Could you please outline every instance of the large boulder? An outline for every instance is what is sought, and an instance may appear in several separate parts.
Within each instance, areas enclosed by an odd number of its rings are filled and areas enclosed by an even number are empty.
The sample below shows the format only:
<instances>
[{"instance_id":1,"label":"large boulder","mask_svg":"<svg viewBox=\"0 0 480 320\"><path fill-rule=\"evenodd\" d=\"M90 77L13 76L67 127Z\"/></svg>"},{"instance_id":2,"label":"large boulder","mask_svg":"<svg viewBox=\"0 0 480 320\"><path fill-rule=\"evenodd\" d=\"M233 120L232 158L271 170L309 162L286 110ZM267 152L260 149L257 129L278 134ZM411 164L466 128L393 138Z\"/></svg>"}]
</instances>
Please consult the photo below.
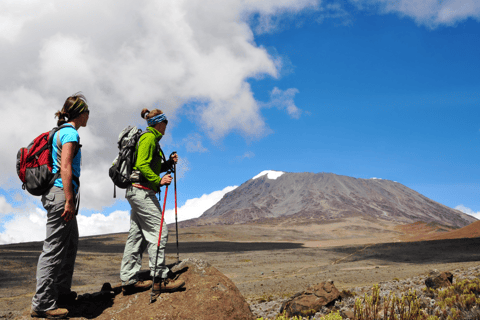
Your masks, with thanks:
<instances>
[{"instance_id":1,"label":"large boulder","mask_svg":"<svg viewBox=\"0 0 480 320\"><path fill-rule=\"evenodd\" d=\"M286 317L300 316L305 317L312 316L316 313L319 312L322 307L327 306L334 305L335 301L341 299L339 290L334 285L333 281L327 281L307 288L305 291L294 294L291 298L284 302L280 310L280 313L286 312Z\"/></svg>"},{"instance_id":2,"label":"large boulder","mask_svg":"<svg viewBox=\"0 0 480 320\"><path fill-rule=\"evenodd\" d=\"M453 282L453 274L447 271L445 272L439 272L435 270L429 273L429 275L425 281L425 285L429 288L434 289L451 286Z\"/></svg>"},{"instance_id":3,"label":"large boulder","mask_svg":"<svg viewBox=\"0 0 480 320\"><path fill-rule=\"evenodd\" d=\"M115 297L112 307L105 310L97 319L169 319L196 320L253 319L253 315L246 301L232 281L205 261L190 258L184 260L171 270L180 272L179 279L185 280L185 290L172 293L162 293L154 303L150 303L150 291L128 296L120 294Z\"/></svg>"},{"instance_id":4,"label":"large boulder","mask_svg":"<svg viewBox=\"0 0 480 320\"><path fill-rule=\"evenodd\" d=\"M179 264L170 269L177 274L178 278L185 281L185 286L182 290L172 293L162 293L157 297L155 302L150 303L150 290L129 295L122 295L120 285L112 286L106 282L99 292L84 294L78 297L73 304L67 306L70 318L83 318L107 320L114 319L119 320L146 319L219 320L231 319L246 320L253 320L254 317L246 301L232 281L208 263L202 260L189 258L184 260ZM139 278L143 280L149 278L149 271L139 273ZM24 315L25 319L29 318L29 310L25 310Z\"/></svg>"}]
</instances>

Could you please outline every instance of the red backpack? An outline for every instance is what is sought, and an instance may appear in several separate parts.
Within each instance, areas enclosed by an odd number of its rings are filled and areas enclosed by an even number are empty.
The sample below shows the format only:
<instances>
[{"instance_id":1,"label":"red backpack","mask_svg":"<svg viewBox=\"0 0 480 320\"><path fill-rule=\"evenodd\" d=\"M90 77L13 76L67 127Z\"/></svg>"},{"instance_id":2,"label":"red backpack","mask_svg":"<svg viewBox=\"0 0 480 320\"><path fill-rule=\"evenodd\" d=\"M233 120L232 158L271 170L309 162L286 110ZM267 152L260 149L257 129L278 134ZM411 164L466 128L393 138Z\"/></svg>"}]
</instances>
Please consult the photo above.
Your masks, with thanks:
<instances>
[{"instance_id":1,"label":"red backpack","mask_svg":"<svg viewBox=\"0 0 480 320\"><path fill-rule=\"evenodd\" d=\"M53 128L51 131L43 133L36 138L25 148L20 148L17 154L16 167L18 176L22 182L22 189L26 190L33 195L38 196L42 195L48 191L53 185L56 179L60 177L60 172L52 173L53 168L52 149L52 143L54 134L59 130L67 126L65 123L63 126ZM72 177L77 183L79 182L77 177ZM78 151L79 147L76 148L75 155Z\"/></svg>"}]
</instances>

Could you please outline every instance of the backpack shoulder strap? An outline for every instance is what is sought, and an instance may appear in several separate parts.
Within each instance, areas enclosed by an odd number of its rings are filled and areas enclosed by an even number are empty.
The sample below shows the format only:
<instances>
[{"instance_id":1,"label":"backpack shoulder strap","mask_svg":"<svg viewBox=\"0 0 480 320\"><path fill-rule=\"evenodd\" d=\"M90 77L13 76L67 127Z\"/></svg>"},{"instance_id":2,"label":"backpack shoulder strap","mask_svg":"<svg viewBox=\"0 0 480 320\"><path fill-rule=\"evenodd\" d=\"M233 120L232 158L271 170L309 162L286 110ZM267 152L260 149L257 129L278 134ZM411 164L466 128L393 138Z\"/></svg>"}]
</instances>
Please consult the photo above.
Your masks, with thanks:
<instances>
[{"instance_id":1,"label":"backpack shoulder strap","mask_svg":"<svg viewBox=\"0 0 480 320\"><path fill-rule=\"evenodd\" d=\"M165 155L159 143L157 143L157 148L159 153L161 153L162 159L164 164L167 161L165 157Z\"/></svg>"},{"instance_id":2,"label":"backpack shoulder strap","mask_svg":"<svg viewBox=\"0 0 480 320\"><path fill-rule=\"evenodd\" d=\"M68 127L75 129L77 131L75 127L72 126L67 124L63 124L63 125L54 128L49 132L48 146L50 153L50 157L52 157L52 164L53 162L53 140L54 134L58 132L59 133L61 129ZM57 153L57 162L60 168L61 166L61 160L62 146L60 138L60 134L57 134L57 136L56 143L58 152ZM80 138L79 136L79 140L76 144L76 145L75 149L73 158L74 157L78 154L79 151L82 146L80 143ZM77 177L73 175L72 178L77 184L78 186L80 183L78 177ZM60 175L60 169L55 175L55 176L53 180L56 180Z\"/></svg>"},{"instance_id":3,"label":"backpack shoulder strap","mask_svg":"<svg viewBox=\"0 0 480 320\"><path fill-rule=\"evenodd\" d=\"M50 149L50 152L53 156L53 139L54 135L62 129L67 127L75 129L77 131L75 127L72 126L67 124L63 124L63 125L54 128L50 131L48 144ZM60 164L62 145L60 140L60 136L58 133L57 136L56 143L58 152L57 153L57 159ZM76 156L82 146L80 143L80 138L79 136L79 141L77 142L74 154L74 158Z\"/></svg>"}]
</instances>

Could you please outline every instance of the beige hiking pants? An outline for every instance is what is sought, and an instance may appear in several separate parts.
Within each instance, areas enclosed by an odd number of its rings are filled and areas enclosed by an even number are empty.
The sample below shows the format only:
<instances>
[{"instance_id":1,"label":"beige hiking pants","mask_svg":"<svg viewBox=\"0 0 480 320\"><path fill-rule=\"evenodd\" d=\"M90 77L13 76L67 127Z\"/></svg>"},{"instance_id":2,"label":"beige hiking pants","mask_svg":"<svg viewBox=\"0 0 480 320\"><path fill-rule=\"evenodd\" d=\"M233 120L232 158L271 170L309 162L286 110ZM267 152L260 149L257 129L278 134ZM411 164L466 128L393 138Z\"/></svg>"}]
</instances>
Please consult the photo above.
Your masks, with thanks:
<instances>
[{"instance_id":1,"label":"beige hiking pants","mask_svg":"<svg viewBox=\"0 0 480 320\"><path fill-rule=\"evenodd\" d=\"M141 189L131 186L127 188L126 197L131 207L131 211L130 228L121 265L120 276L123 285L135 284L138 280L136 276L137 272L141 270L143 252L147 249L149 260L150 276L154 276L155 261L157 252L157 248L161 219L161 207L154 191ZM167 274L169 270L165 265L165 248L168 238L168 229L164 220L160 245L158 252L157 264L155 277L167 278Z\"/></svg>"}]
</instances>

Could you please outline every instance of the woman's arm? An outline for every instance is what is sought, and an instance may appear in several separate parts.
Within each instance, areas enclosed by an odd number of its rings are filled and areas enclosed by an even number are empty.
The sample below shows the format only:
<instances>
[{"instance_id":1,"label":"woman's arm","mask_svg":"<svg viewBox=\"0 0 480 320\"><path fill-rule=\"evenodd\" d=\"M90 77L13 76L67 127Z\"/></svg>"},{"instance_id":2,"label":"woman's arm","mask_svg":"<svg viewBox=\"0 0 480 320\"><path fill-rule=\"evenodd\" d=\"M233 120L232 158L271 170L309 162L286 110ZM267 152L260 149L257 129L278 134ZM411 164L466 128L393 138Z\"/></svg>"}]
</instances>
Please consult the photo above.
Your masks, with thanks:
<instances>
[{"instance_id":1,"label":"woman's arm","mask_svg":"<svg viewBox=\"0 0 480 320\"><path fill-rule=\"evenodd\" d=\"M61 177L63 185L65 196L66 203L65 204L65 208L62 216L66 222L72 220L75 216L75 199L73 189L73 184L72 180L73 176L72 168L72 164L76 147L76 142L69 142L62 145L61 164Z\"/></svg>"},{"instance_id":2,"label":"woman's arm","mask_svg":"<svg viewBox=\"0 0 480 320\"><path fill-rule=\"evenodd\" d=\"M156 149L156 142L155 138L153 134L145 134L140 137L139 144L137 152L136 169L140 171L141 173L148 181L156 186L159 186L161 179L158 174L157 174L151 169L150 164L153 158L153 155Z\"/></svg>"}]
</instances>

